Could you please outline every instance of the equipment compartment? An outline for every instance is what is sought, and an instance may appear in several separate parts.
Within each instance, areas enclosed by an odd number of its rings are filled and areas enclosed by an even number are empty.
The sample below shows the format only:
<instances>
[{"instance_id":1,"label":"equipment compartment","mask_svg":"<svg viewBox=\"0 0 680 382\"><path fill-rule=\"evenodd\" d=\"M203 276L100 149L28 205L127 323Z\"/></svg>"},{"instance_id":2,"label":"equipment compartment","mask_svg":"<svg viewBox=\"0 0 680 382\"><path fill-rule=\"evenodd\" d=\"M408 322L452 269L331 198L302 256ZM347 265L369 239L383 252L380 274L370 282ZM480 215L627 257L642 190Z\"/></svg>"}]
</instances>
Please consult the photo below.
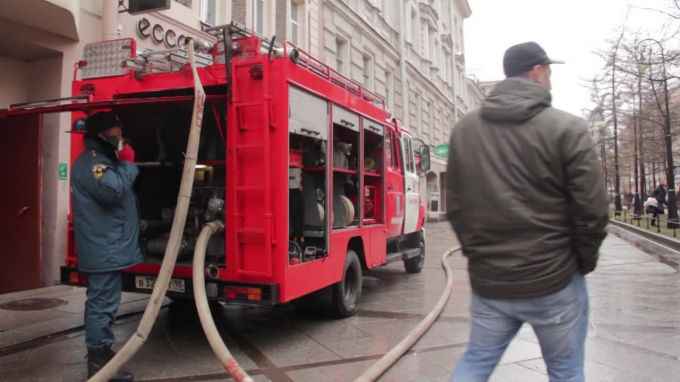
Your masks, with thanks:
<instances>
[{"instance_id":1,"label":"equipment compartment","mask_svg":"<svg viewBox=\"0 0 680 382\"><path fill-rule=\"evenodd\" d=\"M383 126L371 120L363 118L364 131L363 141L364 149L364 155L363 178L364 190L363 194L364 204L362 212L364 224L375 224L383 222L383 159Z\"/></svg>"},{"instance_id":2,"label":"equipment compartment","mask_svg":"<svg viewBox=\"0 0 680 382\"><path fill-rule=\"evenodd\" d=\"M133 108L121 108L117 111L124 129L124 137L136 152L136 164L140 171L134 186L137 196L141 222L140 233L142 248L148 263L160 263L164 256L174 215L182 172L193 106L192 101L172 104L147 105ZM205 104L208 111L203 119L197 165L188 215L178 256L178 265L191 265L196 240L203 225L212 220L223 219L225 191L225 144L223 138L225 104L218 101L210 101ZM211 237L206 256L208 263L225 267L225 253L224 234Z\"/></svg>"}]
</instances>

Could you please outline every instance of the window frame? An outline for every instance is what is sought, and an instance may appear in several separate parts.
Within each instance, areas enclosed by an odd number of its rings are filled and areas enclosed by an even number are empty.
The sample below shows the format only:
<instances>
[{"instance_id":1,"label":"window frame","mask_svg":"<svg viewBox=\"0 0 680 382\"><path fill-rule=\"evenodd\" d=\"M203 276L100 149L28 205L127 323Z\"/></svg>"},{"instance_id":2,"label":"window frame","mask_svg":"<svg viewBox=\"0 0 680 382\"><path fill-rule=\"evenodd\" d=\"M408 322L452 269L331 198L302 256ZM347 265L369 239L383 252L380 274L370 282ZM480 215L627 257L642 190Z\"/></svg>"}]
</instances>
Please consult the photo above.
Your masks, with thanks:
<instances>
[{"instance_id":1,"label":"window frame","mask_svg":"<svg viewBox=\"0 0 680 382\"><path fill-rule=\"evenodd\" d=\"M373 55L368 52L364 52L363 57L362 55L363 67L362 74L363 78L363 82L364 87L373 92L375 85L375 59Z\"/></svg>"},{"instance_id":2,"label":"window frame","mask_svg":"<svg viewBox=\"0 0 680 382\"><path fill-rule=\"evenodd\" d=\"M216 26L218 22L217 11L218 5L216 0L200 0L199 7L200 7L199 11L200 15L199 20L203 23L210 26ZM207 5L212 2L214 8L213 11L213 15L212 15L214 19L212 23L208 20L209 10L210 7Z\"/></svg>"},{"instance_id":3,"label":"window frame","mask_svg":"<svg viewBox=\"0 0 680 382\"><path fill-rule=\"evenodd\" d=\"M264 0L253 0L253 4L252 11L253 11L252 18L252 22L253 30L257 33L264 35L266 31L265 32L265 27L267 16L266 14ZM260 10L259 3L261 3L262 18L261 23L261 30L258 30L258 24L257 26L258 16L258 11Z\"/></svg>"},{"instance_id":4,"label":"window frame","mask_svg":"<svg viewBox=\"0 0 680 382\"><path fill-rule=\"evenodd\" d=\"M391 159L388 164L389 168L394 171L401 171L400 148L400 141L397 137L395 132L388 129L386 129L386 136L390 135L391 144L390 149L390 153Z\"/></svg>"},{"instance_id":5,"label":"window frame","mask_svg":"<svg viewBox=\"0 0 680 382\"><path fill-rule=\"evenodd\" d=\"M340 33L336 33L336 53L335 51L336 71L341 74L347 75L349 68L351 64L349 54L350 49L349 48L350 42L349 38L344 35ZM338 65L339 61L342 65ZM338 60L339 57L342 60Z\"/></svg>"},{"instance_id":6,"label":"window frame","mask_svg":"<svg viewBox=\"0 0 680 382\"><path fill-rule=\"evenodd\" d=\"M296 0L290 0L290 30L291 42L297 46L301 46L301 24L300 15L302 7L300 3Z\"/></svg>"}]
</instances>

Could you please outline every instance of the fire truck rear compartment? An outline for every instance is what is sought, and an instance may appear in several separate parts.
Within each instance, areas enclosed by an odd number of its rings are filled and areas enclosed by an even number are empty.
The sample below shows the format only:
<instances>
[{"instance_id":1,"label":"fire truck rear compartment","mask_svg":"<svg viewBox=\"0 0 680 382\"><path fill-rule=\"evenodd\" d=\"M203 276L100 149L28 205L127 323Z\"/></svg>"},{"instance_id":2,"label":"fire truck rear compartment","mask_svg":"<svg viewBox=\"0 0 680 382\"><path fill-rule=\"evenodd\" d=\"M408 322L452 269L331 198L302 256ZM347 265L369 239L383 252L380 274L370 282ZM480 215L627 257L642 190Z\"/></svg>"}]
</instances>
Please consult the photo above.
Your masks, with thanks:
<instances>
[{"instance_id":1,"label":"fire truck rear compartment","mask_svg":"<svg viewBox=\"0 0 680 382\"><path fill-rule=\"evenodd\" d=\"M141 221L141 244L147 263L161 263L167 246L181 179L184 153L187 144L193 101L180 103L139 105L132 108L122 108L118 111L124 130L124 135L136 152L135 162L141 171L135 184ZM195 244L202 226L207 222L218 219L223 220L225 193L225 142L223 138L225 123L225 110L224 101L207 101L203 120L197 166L195 174L190 207L178 258L177 265L191 265ZM205 263L224 267L225 262L224 234L212 238L209 243Z\"/></svg>"}]
</instances>

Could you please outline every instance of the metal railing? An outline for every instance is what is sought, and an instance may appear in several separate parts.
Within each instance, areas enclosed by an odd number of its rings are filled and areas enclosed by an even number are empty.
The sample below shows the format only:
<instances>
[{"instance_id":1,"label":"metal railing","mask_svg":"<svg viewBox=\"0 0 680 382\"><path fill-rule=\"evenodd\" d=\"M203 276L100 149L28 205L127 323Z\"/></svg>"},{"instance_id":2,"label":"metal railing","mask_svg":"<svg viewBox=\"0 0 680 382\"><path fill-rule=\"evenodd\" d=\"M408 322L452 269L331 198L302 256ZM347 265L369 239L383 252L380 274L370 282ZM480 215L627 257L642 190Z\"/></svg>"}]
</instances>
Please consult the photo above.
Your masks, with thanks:
<instances>
[{"instance_id":1,"label":"metal railing","mask_svg":"<svg viewBox=\"0 0 680 382\"><path fill-rule=\"evenodd\" d=\"M614 216L610 218L617 221L627 223L642 228L646 227L647 230L656 230L657 233L661 233L661 224L669 224L669 219L662 218L663 215L660 215L655 218L646 214L641 215L637 215L632 211L624 209L617 214L612 208L610 211ZM673 231L673 238L677 237L677 230L680 228L665 228ZM652 225L653 221L657 224Z\"/></svg>"}]
</instances>

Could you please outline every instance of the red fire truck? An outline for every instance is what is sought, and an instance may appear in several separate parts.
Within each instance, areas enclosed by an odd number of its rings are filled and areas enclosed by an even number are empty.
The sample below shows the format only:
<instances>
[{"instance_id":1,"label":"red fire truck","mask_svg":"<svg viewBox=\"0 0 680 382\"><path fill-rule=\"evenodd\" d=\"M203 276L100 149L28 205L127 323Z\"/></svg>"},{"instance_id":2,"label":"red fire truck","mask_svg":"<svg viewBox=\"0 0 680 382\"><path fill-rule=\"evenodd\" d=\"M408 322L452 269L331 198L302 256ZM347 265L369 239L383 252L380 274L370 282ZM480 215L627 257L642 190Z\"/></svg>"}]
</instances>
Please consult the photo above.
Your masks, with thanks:
<instances>
[{"instance_id":1,"label":"red fire truck","mask_svg":"<svg viewBox=\"0 0 680 382\"><path fill-rule=\"evenodd\" d=\"M419 173L429 170L429 149L386 111L384 99L287 42L280 45L249 32L236 24L208 29L217 37L217 44L205 46L197 69L206 94L199 154L190 207L181 246L168 291L169 298L192 298L191 259L200 228L209 221L222 220L226 227L223 235L212 237L207 249L206 290L211 299L271 305L288 302L315 292L328 296L329 304L340 317L355 314L361 293L362 271L403 260L406 272L417 273L423 268L425 248L423 227L424 211L419 193ZM142 246L147 262L124 271L124 291L151 292L166 248L182 171L183 151L187 142L194 97L192 75L183 49L138 52L133 38L89 44L84 49L84 58L76 64L71 98L13 105L0 113L0 121L7 126L26 122L25 114L72 112L71 162L83 151L84 118L98 110L115 110L119 115L127 141L134 147L140 174L135 185L140 207ZM78 272L72 220L70 215L66 264L61 269L61 282L72 285L86 285L86 276Z\"/></svg>"}]
</instances>

